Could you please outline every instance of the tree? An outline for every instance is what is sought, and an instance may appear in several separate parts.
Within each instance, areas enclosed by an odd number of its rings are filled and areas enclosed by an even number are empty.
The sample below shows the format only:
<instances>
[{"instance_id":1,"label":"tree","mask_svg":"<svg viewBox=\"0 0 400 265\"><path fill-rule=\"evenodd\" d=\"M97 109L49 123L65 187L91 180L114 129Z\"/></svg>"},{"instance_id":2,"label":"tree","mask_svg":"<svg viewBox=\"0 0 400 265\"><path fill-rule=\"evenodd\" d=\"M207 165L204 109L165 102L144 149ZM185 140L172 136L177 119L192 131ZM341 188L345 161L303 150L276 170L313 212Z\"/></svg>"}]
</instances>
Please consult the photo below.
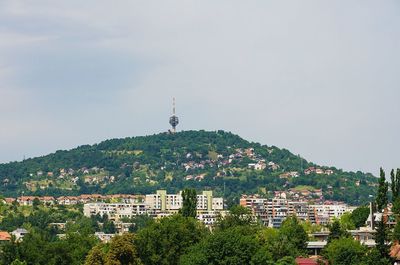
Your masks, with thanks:
<instances>
[{"instance_id":1,"label":"tree","mask_svg":"<svg viewBox=\"0 0 400 265\"><path fill-rule=\"evenodd\" d=\"M364 225L370 213L370 211L369 207L365 206L362 206L357 208L351 213L351 217L353 224L354 222L355 227L359 228L360 227Z\"/></svg>"},{"instance_id":2,"label":"tree","mask_svg":"<svg viewBox=\"0 0 400 265\"><path fill-rule=\"evenodd\" d=\"M352 218L352 213L348 212L345 212L340 218L340 223L341 227L345 230L350 230L355 229L355 225Z\"/></svg>"},{"instance_id":3,"label":"tree","mask_svg":"<svg viewBox=\"0 0 400 265\"><path fill-rule=\"evenodd\" d=\"M364 257L362 263L364 265L391 265L392 263L389 258L385 257L382 257L380 253L376 248L371 248Z\"/></svg>"},{"instance_id":4,"label":"tree","mask_svg":"<svg viewBox=\"0 0 400 265\"><path fill-rule=\"evenodd\" d=\"M380 175L379 182L378 191L376 199L377 210L380 212L387 206L388 200L387 196L388 188L388 184L386 181L385 177L385 173L381 167L380 169Z\"/></svg>"},{"instance_id":5,"label":"tree","mask_svg":"<svg viewBox=\"0 0 400 265\"><path fill-rule=\"evenodd\" d=\"M183 202L181 210L180 208L180 213L185 217L191 217L196 218L197 214L197 197L196 190L194 189L186 189L182 191L182 196Z\"/></svg>"},{"instance_id":6,"label":"tree","mask_svg":"<svg viewBox=\"0 0 400 265\"><path fill-rule=\"evenodd\" d=\"M329 227L330 233L327 240L328 244L334 240L335 240L349 236L346 230L342 229L341 225L339 221L340 220L335 219L331 225Z\"/></svg>"},{"instance_id":7,"label":"tree","mask_svg":"<svg viewBox=\"0 0 400 265\"><path fill-rule=\"evenodd\" d=\"M324 256L329 260L330 264L339 265L364 265L362 260L366 252L366 247L362 245L357 241L352 238L341 238L333 240L330 244L328 244L324 251Z\"/></svg>"},{"instance_id":8,"label":"tree","mask_svg":"<svg viewBox=\"0 0 400 265\"><path fill-rule=\"evenodd\" d=\"M103 245L99 244L91 249L87 256L85 260L85 265L105 265L105 254L103 250Z\"/></svg>"},{"instance_id":9,"label":"tree","mask_svg":"<svg viewBox=\"0 0 400 265\"><path fill-rule=\"evenodd\" d=\"M398 197L399 199L400 193L400 170L399 167L396 171L396 175L393 168L390 173L391 177L391 182L392 198L392 202L395 202Z\"/></svg>"},{"instance_id":10,"label":"tree","mask_svg":"<svg viewBox=\"0 0 400 265\"><path fill-rule=\"evenodd\" d=\"M385 179L385 173L381 167L380 170L380 176L379 183L378 192L376 200L377 206L377 210L381 215L382 213L381 220L377 222L376 227L375 241L377 250L379 251L382 257L388 257L389 249L388 245L386 244L388 240L388 236L387 231L385 218L382 212L386 208L388 201L387 194L388 188L388 184Z\"/></svg>"},{"instance_id":11,"label":"tree","mask_svg":"<svg viewBox=\"0 0 400 265\"><path fill-rule=\"evenodd\" d=\"M277 261L276 265L296 265L297 263L295 262L295 258L290 256L287 256Z\"/></svg>"},{"instance_id":12,"label":"tree","mask_svg":"<svg viewBox=\"0 0 400 265\"><path fill-rule=\"evenodd\" d=\"M24 261L21 261L18 259L14 260L10 265L26 265L28 264Z\"/></svg>"},{"instance_id":13,"label":"tree","mask_svg":"<svg viewBox=\"0 0 400 265\"><path fill-rule=\"evenodd\" d=\"M283 222L281 227L279 231L280 235L285 239L285 241L289 242L296 248L300 251L305 251L307 246L308 236L302 225L300 223L297 217L293 216L286 218Z\"/></svg>"},{"instance_id":14,"label":"tree","mask_svg":"<svg viewBox=\"0 0 400 265\"><path fill-rule=\"evenodd\" d=\"M34 201L33 199L32 204L34 209L38 209L38 206L41 204L39 199L38 198L34 198Z\"/></svg>"},{"instance_id":15,"label":"tree","mask_svg":"<svg viewBox=\"0 0 400 265\"><path fill-rule=\"evenodd\" d=\"M261 243L256 239L254 228L249 226L237 226L235 227L231 227L224 230L219 230L203 240L198 244L191 248L187 254L183 255L180 261L179 265L213 265L226 264L235 265L250 264L259 265L263 264L270 265L274 264L272 257L266 250L260 251L261 247Z\"/></svg>"},{"instance_id":16,"label":"tree","mask_svg":"<svg viewBox=\"0 0 400 265\"><path fill-rule=\"evenodd\" d=\"M281 233L280 234L280 230L272 228L263 228L258 234L259 239L262 245L264 245L266 252L271 253L274 261L275 262L287 256L297 257L297 256L301 255L303 251L299 251L295 245L291 242L289 238Z\"/></svg>"},{"instance_id":17,"label":"tree","mask_svg":"<svg viewBox=\"0 0 400 265\"><path fill-rule=\"evenodd\" d=\"M202 224L195 219L190 217L184 217L180 215L173 215L173 216L163 218L138 231L134 242L139 256L143 263L147 265L172 265L177 264L179 259L182 254L186 253L189 247L196 244L207 235L208 231Z\"/></svg>"},{"instance_id":18,"label":"tree","mask_svg":"<svg viewBox=\"0 0 400 265\"><path fill-rule=\"evenodd\" d=\"M383 215L381 220L377 222L376 227L376 232L375 236L376 248L379 252L382 258L383 257L389 257L389 246L387 245L388 239L388 234L386 225Z\"/></svg>"},{"instance_id":19,"label":"tree","mask_svg":"<svg viewBox=\"0 0 400 265\"><path fill-rule=\"evenodd\" d=\"M230 210L228 214L224 217L219 216L217 219L216 227L219 229L225 229L236 226L242 226L253 225L254 223L252 215L250 209L244 207L239 205L234 205Z\"/></svg>"},{"instance_id":20,"label":"tree","mask_svg":"<svg viewBox=\"0 0 400 265\"><path fill-rule=\"evenodd\" d=\"M111 241L109 247L108 252L105 259L105 265L138 265L142 264L138 256L134 243L134 234L127 233L121 236L115 236Z\"/></svg>"},{"instance_id":21,"label":"tree","mask_svg":"<svg viewBox=\"0 0 400 265\"><path fill-rule=\"evenodd\" d=\"M129 227L129 232L135 233L153 223L154 221L154 219L148 215L144 214L145 215L138 215L133 218L132 218L131 222L134 224Z\"/></svg>"}]
</instances>

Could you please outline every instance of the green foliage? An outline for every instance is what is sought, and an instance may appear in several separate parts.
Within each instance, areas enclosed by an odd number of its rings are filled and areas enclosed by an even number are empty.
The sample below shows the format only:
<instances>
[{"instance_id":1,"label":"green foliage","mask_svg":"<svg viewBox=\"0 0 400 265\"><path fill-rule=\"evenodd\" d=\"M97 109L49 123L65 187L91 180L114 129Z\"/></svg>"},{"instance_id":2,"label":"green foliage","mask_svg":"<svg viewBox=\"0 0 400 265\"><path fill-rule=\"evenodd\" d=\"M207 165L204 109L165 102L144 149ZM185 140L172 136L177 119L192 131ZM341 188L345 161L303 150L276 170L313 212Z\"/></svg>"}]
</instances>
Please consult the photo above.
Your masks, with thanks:
<instances>
[{"instance_id":1,"label":"green foliage","mask_svg":"<svg viewBox=\"0 0 400 265\"><path fill-rule=\"evenodd\" d=\"M362 245L357 241L351 238L338 238L340 239L335 239L330 243L327 246L324 251L324 256L329 260L330 264L339 265L350 265L348 264L357 265L364 265L363 260L364 256L366 252L366 247Z\"/></svg>"},{"instance_id":2,"label":"green foliage","mask_svg":"<svg viewBox=\"0 0 400 265\"><path fill-rule=\"evenodd\" d=\"M397 197L393 202L392 212L396 215L397 219L398 218L400 217L400 197Z\"/></svg>"},{"instance_id":3,"label":"green foliage","mask_svg":"<svg viewBox=\"0 0 400 265\"><path fill-rule=\"evenodd\" d=\"M190 249L189 253L188 253L181 258L180 265L211 265L228 264L232 265L253 264L272 264L272 257L267 254L263 255L257 250L260 248L260 244L254 235L254 228L243 226L239 226L235 227L232 227L216 232L202 241L197 245Z\"/></svg>"},{"instance_id":4,"label":"green foliage","mask_svg":"<svg viewBox=\"0 0 400 265\"><path fill-rule=\"evenodd\" d=\"M380 170L380 174L378 191L376 199L377 210L380 212L387 206L388 200L387 194L388 190L388 184L386 181L385 177L385 173L381 167Z\"/></svg>"},{"instance_id":5,"label":"green foliage","mask_svg":"<svg viewBox=\"0 0 400 265\"><path fill-rule=\"evenodd\" d=\"M236 203L241 194L257 193L262 187L270 191L294 187L301 185L306 185L316 188L322 188L327 199L341 200L353 204L360 204L370 200L370 195L374 195L377 179L371 175L360 172L346 172L333 168L333 175L303 174L302 170L314 165L284 149L249 142L229 132L186 131L171 135L164 133L150 136L108 140L92 146L86 145L67 151L59 151L46 156L0 165L0 182L5 184L0 186L0 193L6 196L17 196L23 192L27 195L75 195L87 193L141 193L152 193L161 187L171 192L176 192L185 188L193 188L197 190L208 188L227 198L228 205ZM255 163L254 159L246 156L236 159L227 164L228 157L235 154L239 149L243 150L253 148L259 159L275 162L281 167L275 171L268 167L264 170L248 170L248 163ZM278 177L281 173L295 171L300 173L299 177L285 180ZM187 175L205 175L203 181L185 180ZM61 169L72 170L72 175L58 178ZM182 163L195 163L203 166L185 169ZM93 168L102 170L84 174L84 170ZM96 177L98 182L90 182L90 177ZM36 187L27 189L27 183ZM114 180L107 179L106 176L113 176ZM330 192L325 188L332 185ZM78 181L72 181L76 176ZM360 185L356 186L357 181Z\"/></svg>"},{"instance_id":6,"label":"green foliage","mask_svg":"<svg viewBox=\"0 0 400 265\"><path fill-rule=\"evenodd\" d=\"M148 226L154 222L154 219L148 215L138 215L129 220L133 225L129 227L129 231L133 233L135 233Z\"/></svg>"},{"instance_id":7,"label":"green foliage","mask_svg":"<svg viewBox=\"0 0 400 265\"><path fill-rule=\"evenodd\" d=\"M367 219L369 215L370 211L369 207L367 206L363 206L356 208L351 214L351 221L353 222L354 226L358 228L364 226Z\"/></svg>"},{"instance_id":8,"label":"green foliage","mask_svg":"<svg viewBox=\"0 0 400 265\"><path fill-rule=\"evenodd\" d=\"M375 248L371 248L373 249L368 250L362 261L362 264L365 265L391 265L392 263L390 259L391 258L381 256L380 252Z\"/></svg>"},{"instance_id":9,"label":"green foliage","mask_svg":"<svg viewBox=\"0 0 400 265\"><path fill-rule=\"evenodd\" d=\"M307 246L308 236L302 225L300 223L297 217L293 216L289 217L284 220L280 229L279 232L281 236L285 242L290 242L291 245L300 251L305 251Z\"/></svg>"},{"instance_id":10,"label":"green foliage","mask_svg":"<svg viewBox=\"0 0 400 265\"><path fill-rule=\"evenodd\" d=\"M353 220L352 217L352 213L348 212L345 212L340 218L340 226L345 230L350 230L355 229L355 225Z\"/></svg>"},{"instance_id":11,"label":"green foliage","mask_svg":"<svg viewBox=\"0 0 400 265\"><path fill-rule=\"evenodd\" d=\"M391 171L391 182L392 198L392 202L395 202L400 196L400 170L399 167L396 171L396 175L393 168Z\"/></svg>"},{"instance_id":12,"label":"green foliage","mask_svg":"<svg viewBox=\"0 0 400 265\"><path fill-rule=\"evenodd\" d=\"M388 257L389 255L389 246L387 245L388 239L388 229L384 220L383 220L376 222L376 232L375 236L376 248L379 252L382 258L383 257Z\"/></svg>"},{"instance_id":13,"label":"green foliage","mask_svg":"<svg viewBox=\"0 0 400 265\"><path fill-rule=\"evenodd\" d=\"M50 210L46 211L42 209L37 209L26 217L19 213L18 214L22 219L16 222L23 222L24 226L29 229L29 233L25 236L21 242L11 241L1 246L2 255L0 255L0 264L9 264L17 259L28 264L36 264L40 265L45 264L65 264L73 265L82 264L87 254L98 241L93 235L94 231L91 219L80 216L75 216L74 223L68 223L65 232L65 238L61 239L56 236L57 231L48 224L57 218L63 218L57 210ZM9 220L2 220L2 226L12 227L12 225L8 224Z\"/></svg>"},{"instance_id":14,"label":"green foliage","mask_svg":"<svg viewBox=\"0 0 400 265\"><path fill-rule=\"evenodd\" d=\"M104 265L106 264L105 257L105 253L104 248L101 244L92 248L88 254L85 260L85 265Z\"/></svg>"},{"instance_id":15,"label":"green foliage","mask_svg":"<svg viewBox=\"0 0 400 265\"><path fill-rule=\"evenodd\" d=\"M244 207L239 205L234 205L230 210L228 214L224 217L219 216L217 220L216 228L219 229L225 229L237 226L242 226L255 225L250 209Z\"/></svg>"},{"instance_id":16,"label":"green foliage","mask_svg":"<svg viewBox=\"0 0 400 265\"><path fill-rule=\"evenodd\" d=\"M18 259L14 260L10 265L27 265L27 264L24 260L23 262Z\"/></svg>"},{"instance_id":17,"label":"green foliage","mask_svg":"<svg viewBox=\"0 0 400 265\"><path fill-rule=\"evenodd\" d=\"M346 230L341 227L340 221L336 219L336 220L333 221L329 226L330 233L327 240L328 244L332 242L333 240L337 240L345 237L349 237L350 236Z\"/></svg>"},{"instance_id":18,"label":"green foliage","mask_svg":"<svg viewBox=\"0 0 400 265\"><path fill-rule=\"evenodd\" d=\"M138 257L136 249L134 243L134 235L128 233L121 236L117 236L112 239L109 246L108 253L106 254L105 263L107 265L138 265L142 264Z\"/></svg>"},{"instance_id":19,"label":"green foliage","mask_svg":"<svg viewBox=\"0 0 400 265\"><path fill-rule=\"evenodd\" d=\"M197 197L196 190L194 189L186 189L182 191L182 198L183 202L182 207L180 210L180 213L185 217L191 217L196 218L197 214Z\"/></svg>"},{"instance_id":20,"label":"green foliage","mask_svg":"<svg viewBox=\"0 0 400 265\"><path fill-rule=\"evenodd\" d=\"M281 229L265 228L259 232L258 237L260 241L264 246L267 252L271 253L272 257L273 257L275 262L287 256L296 257L300 255L304 255L306 251L305 247L305 243L307 240L307 234L304 234L304 230L298 227L297 221L290 221L285 224L285 227L281 227ZM300 234L292 235L295 233L299 233Z\"/></svg>"},{"instance_id":21,"label":"green foliage","mask_svg":"<svg viewBox=\"0 0 400 265\"><path fill-rule=\"evenodd\" d=\"M287 256L277 261L276 265L296 265L295 258L294 258L290 256Z\"/></svg>"},{"instance_id":22,"label":"green foliage","mask_svg":"<svg viewBox=\"0 0 400 265\"><path fill-rule=\"evenodd\" d=\"M189 247L196 244L207 235L207 231L203 225L199 223L196 219L179 215L173 215L175 216L163 218L160 220L149 225L138 232L135 241L135 245L140 258L144 264L153 265L171 265L178 264L179 257L186 252Z\"/></svg>"}]
</instances>

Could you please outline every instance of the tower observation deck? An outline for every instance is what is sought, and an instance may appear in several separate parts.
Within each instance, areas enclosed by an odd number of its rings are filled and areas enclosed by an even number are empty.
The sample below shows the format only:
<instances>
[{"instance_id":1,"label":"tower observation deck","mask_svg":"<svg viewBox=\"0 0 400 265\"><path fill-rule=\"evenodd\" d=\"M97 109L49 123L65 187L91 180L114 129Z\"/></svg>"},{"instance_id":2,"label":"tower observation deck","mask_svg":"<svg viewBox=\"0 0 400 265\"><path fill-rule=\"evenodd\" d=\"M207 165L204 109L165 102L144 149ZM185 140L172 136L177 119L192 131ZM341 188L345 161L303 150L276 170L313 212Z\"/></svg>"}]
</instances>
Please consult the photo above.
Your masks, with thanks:
<instances>
[{"instance_id":1,"label":"tower observation deck","mask_svg":"<svg viewBox=\"0 0 400 265\"><path fill-rule=\"evenodd\" d=\"M175 114L175 98L173 98L173 113L171 117L169 118L169 122L172 127L172 128L171 132L174 133L176 132L176 127L179 123L179 119L178 118Z\"/></svg>"}]
</instances>

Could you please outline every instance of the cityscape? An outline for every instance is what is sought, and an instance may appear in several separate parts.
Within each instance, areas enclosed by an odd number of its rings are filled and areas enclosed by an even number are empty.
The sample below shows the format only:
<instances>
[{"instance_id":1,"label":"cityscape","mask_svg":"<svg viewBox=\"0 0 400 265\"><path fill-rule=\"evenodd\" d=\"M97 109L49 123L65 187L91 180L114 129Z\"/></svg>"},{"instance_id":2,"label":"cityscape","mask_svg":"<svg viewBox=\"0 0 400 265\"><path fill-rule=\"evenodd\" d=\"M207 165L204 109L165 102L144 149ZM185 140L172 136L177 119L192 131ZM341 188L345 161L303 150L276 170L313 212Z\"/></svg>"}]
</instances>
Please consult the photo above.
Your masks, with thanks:
<instances>
[{"instance_id":1,"label":"cityscape","mask_svg":"<svg viewBox=\"0 0 400 265\"><path fill-rule=\"evenodd\" d=\"M126 1L110 2L98 0L40 1L2 1L0 7L0 265L400 265L400 190L399 137L400 29L399 3L391 0L373 1L214 1Z\"/></svg>"}]
</instances>

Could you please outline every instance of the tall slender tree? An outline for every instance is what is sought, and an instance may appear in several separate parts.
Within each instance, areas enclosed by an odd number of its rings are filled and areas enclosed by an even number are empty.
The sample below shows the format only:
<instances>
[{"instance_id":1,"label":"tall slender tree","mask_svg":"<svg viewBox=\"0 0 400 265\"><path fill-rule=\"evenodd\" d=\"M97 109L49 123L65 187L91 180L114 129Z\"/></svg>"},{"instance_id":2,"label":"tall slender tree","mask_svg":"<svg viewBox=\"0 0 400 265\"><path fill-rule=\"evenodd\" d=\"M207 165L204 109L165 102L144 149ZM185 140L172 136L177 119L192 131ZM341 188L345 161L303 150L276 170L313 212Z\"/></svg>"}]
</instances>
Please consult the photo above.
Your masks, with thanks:
<instances>
[{"instance_id":1,"label":"tall slender tree","mask_svg":"<svg viewBox=\"0 0 400 265\"><path fill-rule=\"evenodd\" d=\"M399 167L396 171L396 175L394 169L391 170L391 188L393 196L392 197L392 202L395 202L398 197L399 199L400 195L400 170Z\"/></svg>"},{"instance_id":2,"label":"tall slender tree","mask_svg":"<svg viewBox=\"0 0 400 265\"><path fill-rule=\"evenodd\" d=\"M378 193L376 199L377 210L381 213L383 209L386 208L388 201L387 193L388 191L388 184L386 181L385 177L385 173L383 169L381 167L380 170L380 177L379 182Z\"/></svg>"},{"instance_id":3,"label":"tall slender tree","mask_svg":"<svg viewBox=\"0 0 400 265\"><path fill-rule=\"evenodd\" d=\"M182 195L183 203L180 212L184 217L191 217L196 218L197 212L197 197L196 190L194 189L186 189L182 191Z\"/></svg>"},{"instance_id":4,"label":"tall slender tree","mask_svg":"<svg viewBox=\"0 0 400 265\"><path fill-rule=\"evenodd\" d=\"M381 167L380 170L380 176L379 183L378 192L376 200L377 208L378 211L381 215L381 220L377 222L376 227L376 232L375 236L376 248L378 250L382 257L389 257L389 247L386 243L388 240L388 236L385 217L384 218L383 211L387 207L388 199L387 195L388 189L388 184L385 178L385 173Z\"/></svg>"}]
</instances>

